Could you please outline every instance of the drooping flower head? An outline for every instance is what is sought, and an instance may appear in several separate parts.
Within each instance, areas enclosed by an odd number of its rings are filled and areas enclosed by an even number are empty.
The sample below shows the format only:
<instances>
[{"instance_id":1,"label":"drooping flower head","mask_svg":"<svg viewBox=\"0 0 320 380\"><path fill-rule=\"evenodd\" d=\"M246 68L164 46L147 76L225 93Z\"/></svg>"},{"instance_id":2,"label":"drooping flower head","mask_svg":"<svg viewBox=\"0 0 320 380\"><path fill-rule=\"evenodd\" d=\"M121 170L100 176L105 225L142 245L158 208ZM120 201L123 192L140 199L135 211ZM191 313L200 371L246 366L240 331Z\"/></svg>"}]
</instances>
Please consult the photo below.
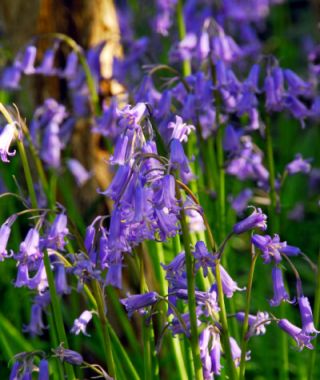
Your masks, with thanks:
<instances>
[{"instance_id":1,"label":"drooping flower head","mask_svg":"<svg viewBox=\"0 0 320 380\"><path fill-rule=\"evenodd\" d=\"M80 331L81 332L85 335L89 336L86 331L87 326L88 324L92 318L92 312L87 310L85 310L80 316L79 318L75 319L72 329L70 331L76 335L79 335Z\"/></svg>"},{"instance_id":2,"label":"drooping flower head","mask_svg":"<svg viewBox=\"0 0 320 380\"><path fill-rule=\"evenodd\" d=\"M258 209L254 208L254 210L252 214L246 218L239 222L235 224L233 228L233 232L236 234L240 234L253 229L258 228L264 231L266 230L267 226L266 222L267 218L267 216L263 213L261 209L259 207Z\"/></svg>"},{"instance_id":3,"label":"drooping flower head","mask_svg":"<svg viewBox=\"0 0 320 380\"><path fill-rule=\"evenodd\" d=\"M10 157L15 155L17 151L13 150L14 151L10 152L10 146L12 143L15 137L17 137L17 128L15 123L11 123L13 124L7 124L1 132L0 137L0 156L2 161L5 162L9 162L8 156Z\"/></svg>"},{"instance_id":4,"label":"drooping flower head","mask_svg":"<svg viewBox=\"0 0 320 380\"><path fill-rule=\"evenodd\" d=\"M290 301L290 297L285 288L284 283L282 271L279 267L275 266L272 270L272 279L273 283L274 297L269 301L271 306L276 307L274 306L279 306L282 301L285 301L291 303L295 302L295 300Z\"/></svg>"},{"instance_id":5,"label":"drooping flower head","mask_svg":"<svg viewBox=\"0 0 320 380\"><path fill-rule=\"evenodd\" d=\"M295 340L297 344L299 349L301 350L305 347L309 349L313 349L313 344L312 346L311 341L312 337L302 332L302 329L294 325L289 321L286 319L282 319L278 322L278 326Z\"/></svg>"},{"instance_id":6,"label":"drooping flower head","mask_svg":"<svg viewBox=\"0 0 320 380\"><path fill-rule=\"evenodd\" d=\"M121 302L125 307L128 313L129 318L136 311L144 312L144 310L146 307L154 305L159 299L159 295L155 292L149 292L144 294L130 295L127 298L121 299Z\"/></svg>"}]
</instances>

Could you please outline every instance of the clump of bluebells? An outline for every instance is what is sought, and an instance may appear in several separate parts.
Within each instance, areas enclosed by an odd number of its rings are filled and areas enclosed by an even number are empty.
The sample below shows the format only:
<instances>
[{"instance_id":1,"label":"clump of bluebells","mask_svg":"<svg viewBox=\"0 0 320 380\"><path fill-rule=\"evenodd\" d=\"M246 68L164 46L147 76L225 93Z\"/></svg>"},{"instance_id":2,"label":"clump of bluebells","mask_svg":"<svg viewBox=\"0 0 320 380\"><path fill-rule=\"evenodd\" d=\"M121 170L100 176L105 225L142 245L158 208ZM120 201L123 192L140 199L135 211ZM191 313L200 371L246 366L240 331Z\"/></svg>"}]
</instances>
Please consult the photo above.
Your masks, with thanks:
<instances>
[{"instance_id":1,"label":"clump of bluebells","mask_svg":"<svg viewBox=\"0 0 320 380\"><path fill-rule=\"evenodd\" d=\"M45 352L40 350L18 353L13 357L10 379L49 379L49 374L59 373L60 378L75 379L75 371L107 379L140 379L140 369L124 342L139 349L144 361L144 379L152 379L159 365L170 358L171 368L159 373L167 378L190 378L210 380L214 378L245 379L246 361L257 359L250 345L256 335L264 335L271 324L296 343L298 349L313 349L318 332L311 305L312 293L304 293L298 267L303 259L315 271L315 265L303 251L283 240L279 221L284 202L281 197L285 182L298 173L312 177L312 160L297 152L279 174L275 171L272 135L272 123L280 115L296 119L304 129L320 119L315 53L310 55L310 80L303 79L272 56L263 56L259 33L275 1L246 1L240 6L237 1L225 0L218 6L209 6L206 1L157 1L152 25L156 35L134 40L127 14L121 7L118 12L125 53L123 58L114 58L112 78L103 77L99 61L103 43L85 52L66 36L54 36L42 58L38 59L37 38L18 53L13 62L2 71L1 84L4 89L19 90L23 75L55 76L66 82L71 102L67 106L50 97L36 109L28 127L17 113L1 104L3 120L0 136L0 158L7 166L20 159L24 177L17 196L22 206L4 220L0 229L0 262L15 262L15 287L29 289L32 298L29 321L23 326L23 332L34 337L49 334L55 346ZM74 220L74 203L62 194L65 204L58 202L55 180L67 170L73 175L75 188L80 189L96 174L70 154L68 147L76 124L80 118L87 118L93 135L99 135L109 150L105 170L113 173L109 187L96 189L100 204L113 204L104 213L94 214L82 232L80 220ZM176 15L180 24L180 37L172 44L166 64L146 65L148 49L161 42L161 36L173 35ZM253 300L255 265L260 262L265 265L267 309L263 310ZM79 335L85 339L99 339L100 355L96 364L86 362L86 350L72 348L70 335ZM127 95L103 99L100 83L106 80L117 80L125 87ZM247 260L247 281L230 263L238 244L248 253L235 260ZM76 313L71 309L64 321L63 309L75 304L67 300L79 293L84 301ZM14 228L24 225L28 225L15 249L9 247ZM300 319L284 314L281 305L286 302L299 309ZM142 318L142 349L131 325ZM65 47L70 48L63 67L57 65L56 54L66 51ZM162 87L154 79L160 69L168 74ZM119 337L111 321L115 315L124 331ZM237 193L227 194L228 182L236 184ZM2 198L12 196L11 192L3 191Z\"/></svg>"}]
</instances>

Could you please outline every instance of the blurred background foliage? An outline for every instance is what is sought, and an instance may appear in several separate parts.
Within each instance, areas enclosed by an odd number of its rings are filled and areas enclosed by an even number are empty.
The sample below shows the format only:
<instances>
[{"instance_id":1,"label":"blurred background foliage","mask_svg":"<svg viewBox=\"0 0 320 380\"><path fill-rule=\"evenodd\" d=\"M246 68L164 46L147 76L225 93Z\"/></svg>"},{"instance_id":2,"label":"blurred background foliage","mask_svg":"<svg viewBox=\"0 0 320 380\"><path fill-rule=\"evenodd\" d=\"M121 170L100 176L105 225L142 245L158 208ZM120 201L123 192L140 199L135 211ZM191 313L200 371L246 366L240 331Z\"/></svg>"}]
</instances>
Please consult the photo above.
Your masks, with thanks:
<instances>
[{"instance_id":1,"label":"blurred background foliage","mask_svg":"<svg viewBox=\"0 0 320 380\"><path fill-rule=\"evenodd\" d=\"M112 48L105 52L104 62L107 71L112 55L122 55L115 6L111 0L76 0L72 1L56 0L0 0L0 63L3 67L34 35L53 32L65 33L76 40L83 48L88 48L104 40L112 40ZM309 47L319 43L320 1L290 0L273 7L260 37L264 42L264 53L273 54L279 59L281 66L291 68L304 77L307 72L307 56ZM15 353L35 349L50 349L49 334L34 338L22 333L23 327L29 320L31 298L28 290L14 288L12 281L15 276L14 263L9 260L0 264L0 379L8 378L8 362ZM309 177L298 175L289 179L282 192L283 205L281 212L281 236L291 244L299 247L315 262L319 252L320 219L317 201L319 192L309 193ZM288 162L293 159L296 152L300 152L305 157L311 157L314 170L318 170L317 189L320 185L320 129L318 124L301 129L300 123L284 115L278 115L272 119L276 159L276 171L280 173ZM0 101L7 104L16 103L22 115L30 121L35 106L49 96L66 103L65 83L58 78L34 77L23 79L21 90L17 93L0 92ZM266 336L251 339L252 361L248 362L247 379L277 379L277 366L281 365L274 349L280 338L276 327L269 327ZM97 184L105 189L107 183L97 179L95 183L84 189L82 194L77 193L74 208L67 211L76 220L81 213L86 225L97 212L108 209L101 198L97 200L95 191ZM115 2L118 7L130 9L136 37L151 35L150 17L154 12L153 1L125 0ZM101 171L105 182L110 180L103 168L95 166L94 157L101 157L99 141L92 141L88 144L85 121L76 129L77 136L71 150L90 161L89 167L94 167L98 178ZM259 262L257 266L253 289L253 310L257 304L260 310L269 309L267 300L271 295L271 282L270 269ZM239 284L244 284L249 263L247 242L234 239L229 267ZM72 337L71 346L86 354L87 361L99 362L102 353L95 333L88 339ZM290 349L290 380L306 378L308 349L301 353ZM70 329L74 320L83 309L81 296L73 292L66 302L64 310L66 325ZM315 281L314 276L307 264L300 260L299 267L306 295L312 297ZM67 173L60 173L60 201L70 204L72 195L72 180ZM0 223L20 207L19 201L13 198L0 199ZM0 185L13 192L18 188L6 164L0 162ZM162 45L155 60L167 64L171 38L162 38ZM17 244L25 234L27 225L15 225L13 230L12 249L17 249ZM110 320L120 334L117 324L117 299L112 304L113 315ZM141 360L139 353L130 343L126 343L134 362ZM297 315L290 306L285 306L288 318L297 322ZM237 187L236 180L228 178L227 187L231 194ZM161 363L163 378L170 372L170 363ZM106 83L106 96L111 95L116 86ZM236 305L240 307L244 303L242 294L236 294ZM19 157L14 157L10 169L15 172ZM133 318L133 327L139 335L139 322ZM300 211L303 207L303 218L297 217L291 210ZM320 366L315 378L320 378ZM114 291L108 299L116 298ZM150 55L154 56L155 52L150 50ZM77 225L83 231L83 225Z\"/></svg>"}]
</instances>

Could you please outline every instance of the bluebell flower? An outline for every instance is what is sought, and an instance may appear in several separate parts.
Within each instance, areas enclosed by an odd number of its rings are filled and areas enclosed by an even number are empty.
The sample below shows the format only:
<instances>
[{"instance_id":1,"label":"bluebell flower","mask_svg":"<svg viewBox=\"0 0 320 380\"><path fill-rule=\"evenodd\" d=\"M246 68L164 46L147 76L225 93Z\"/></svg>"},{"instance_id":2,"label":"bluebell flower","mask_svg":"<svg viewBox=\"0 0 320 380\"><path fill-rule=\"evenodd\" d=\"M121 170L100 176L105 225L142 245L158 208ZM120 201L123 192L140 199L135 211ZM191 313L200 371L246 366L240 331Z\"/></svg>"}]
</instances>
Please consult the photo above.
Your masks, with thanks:
<instances>
[{"instance_id":1,"label":"bluebell flower","mask_svg":"<svg viewBox=\"0 0 320 380\"><path fill-rule=\"evenodd\" d=\"M305 119L310 116L310 112L309 110L304 103L303 103L296 97L290 94L289 94L285 96L284 101L284 105L286 109L290 112L293 117L300 121L301 127L304 128L305 126Z\"/></svg>"},{"instance_id":2,"label":"bluebell flower","mask_svg":"<svg viewBox=\"0 0 320 380\"><path fill-rule=\"evenodd\" d=\"M79 334L81 331L84 335L89 336L86 331L87 326L90 321L92 318L92 312L87 310L86 310L78 317L80 318L75 319L73 326L70 331L70 332L76 334L74 335L79 335Z\"/></svg>"},{"instance_id":3,"label":"bluebell flower","mask_svg":"<svg viewBox=\"0 0 320 380\"><path fill-rule=\"evenodd\" d=\"M72 273L77 277L78 281L77 287L78 291L82 290L85 283L94 279L96 280L100 280L101 279L100 270L96 269L96 268L95 264L91 261L85 258L86 257L82 254L78 254L75 258L75 262L72 267L70 271Z\"/></svg>"},{"instance_id":4,"label":"bluebell flower","mask_svg":"<svg viewBox=\"0 0 320 380\"><path fill-rule=\"evenodd\" d=\"M19 83L20 85L21 75L21 71L20 67L16 64L12 64L14 65L5 68L2 73L1 82L1 87L11 90L19 89L20 88Z\"/></svg>"},{"instance_id":5,"label":"bluebell flower","mask_svg":"<svg viewBox=\"0 0 320 380\"><path fill-rule=\"evenodd\" d=\"M37 290L41 295L48 287L48 283L45 266L43 260L41 260L36 273L34 277L30 278L29 283L25 285L27 286L31 289L37 289Z\"/></svg>"},{"instance_id":6,"label":"bluebell flower","mask_svg":"<svg viewBox=\"0 0 320 380\"><path fill-rule=\"evenodd\" d=\"M212 58L214 62L218 59L222 60L226 62L234 62L238 60L242 55L240 47L236 44L232 37L226 35L222 27L216 24L216 30L217 34L212 37Z\"/></svg>"},{"instance_id":7,"label":"bluebell flower","mask_svg":"<svg viewBox=\"0 0 320 380\"><path fill-rule=\"evenodd\" d=\"M18 135L17 130L15 123L11 123L13 124L7 124L1 132L0 137L0 156L2 161L5 162L9 162L8 156L13 156L17 153L14 149L11 153L10 150L10 146L12 143L14 139Z\"/></svg>"},{"instance_id":8,"label":"bluebell flower","mask_svg":"<svg viewBox=\"0 0 320 380\"><path fill-rule=\"evenodd\" d=\"M230 336L229 341L230 339L230 344L233 361L235 362L236 367L238 367L240 363L241 355L241 350L238 344L234 338ZM245 357L245 361L250 360L250 351L247 351Z\"/></svg>"},{"instance_id":9,"label":"bluebell flower","mask_svg":"<svg viewBox=\"0 0 320 380\"><path fill-rule=\"evenodd\" d=\"M247 338L248 338L254 335L262 335L266 333L266 328L265 326L271 323L268 312L259 312L255 315L249 314L248 316L248 320L249 330L247 334ZM244 312L238 312L234 315L238 321L243 323L244 322L245 314Z\"/></svg>"},{"instance_id":10,"label":"bluebell flower","mask_svg":"<svg viewBox=\"0 0 320 380\"><path fill-rule=\"evenodd\" d=\"M128 184L129 178L130 178L131 168L127 163L126 165L120 166L112 180L111 184L109 186L105 191L101 192L100 193L109 197L113 200L115 201L119 201L120 197L123 193L125 188Z\"/></svg>"},{"instance_id":11,"label":"bluebell flower","mask_svg":"<svg viewBox=\"0 0 320 380\"><path fill-rule=\"evenodd\" d=\"M86 229L84 243L85 248L92 262L94 263L97 261L95 260L96 256L95 243L96 230L94 224L100 219L102 218L98 217L94 219L94 220Z\"/></svg>"},{"instance_id":12,"label":"bluebell flower","mask_svg":"<svg viewBox=\"0 0 320 380\"><path fill-rule=\"evenodd\" d=\"M163 263L161 264L163 268L166 272L166 278L169 282L170 280L170 279L177 276L177 275L182 273L185 269L185 252L181 252L176 256L174 258L169 264L165 265Z\"/></svg>"},{"instance_id":13,"label":"bluebell flower","mask_svg":"<svg viewBox=\"0 0 320 380\"><path fill-rule=\"evenodd\" d=\"M60 74L60 75L68 80L73 79L77 73L78 63L78 55L75 51L71 51L68 55L67 59L66 64L63 71Z\"/></svg>"},{"instance_id":14,"label":"bluebell flower","mask_svg":"<svg viewBox=\"0 0 320 380\"><path fill-rule=\"evenodd\" d=\"M181 177L185 177L187 178L191 176L192 174L189 166L189 162L187 156L185 155L183 147L180 141L176 139L173 139L170 144L170 162L172 165L174 169L178 169L180 172Z\"/></svg>"},{"instance_id":15,"label":"bluebell flower","mask_svg":"<svg viewBox=\"0 0 320 380\"><path fill-rule=\"evenodd\" d=\"M234 209L237 214L241 214L247 207L249 202L253 195L253 193L251 189L247 188L243 190L240 193L232 199L231 204L232 208Z\"/></svg>"},{"instance_id":16,"label":"bluebell flower","mask_svg":"<svg viewBox=\"0 0 320 380\"><path fill-rule=\"evenodd\" d=\"M203 218L203 211L202 207L194 203L192 199L191 198L187 196L185 201L183 205L187 219L188 227L191 232L194 232L205 231L206 229Z\"/></svg>"},{"instance_id":17,"label":"bluebell flower","mask_svg":"<svg viewBox=\"0 0 320 380\"><path fill-rule=\"evenodd\" d=\"M19 373L22 369L23 367L23 363L19 361L15 361L13 365L10 373L9 380L18 380L19 378Z\"/></svg>"},{"instance_id":18,"label":"bluebell flower","mask_svg":"<svg viewBox=\"0 0 320 380\"><path fill-rule=\"evenodd\" d=\"M197 46L198 42L197 36L193 33L187 33L185 37L183 39L172 46L169 53L170 61L174 62L187 60L191 59Z\"/></svg>"},{"instance_id":19,"label":"bluebell flower","mask_svg":"<svg viewBox=\"0 0 320 380\"><path fill-rule=\"evenodd\" d=\"M4 259L8 257L8 253L6 248L10 235L11 231L11 227L6 223L4 223L0 228L0 262L4 260Z\"/></svg>"},{"instance_id":20,"label":"bluebell flower","mask_svg":"<svg viewBox=\"0 0 320 380\"><path fill-rule=\"evenodd\" d=\"M264 89L266 96L266 109L272 111L277 111L277 112L282 110L284 106L284 97L285 93L284 84L284 77L283 70L277 66L272 69L270 73L266 77L264 85Z\"/></svg>"},{"instance_id":21,"label":"bluebell flower","mask_svg":"<svg viewBox=\"0 0 320 380\"><path fill-rule=\"evenodd\" d=\"M264 263L270 263L273 259L275 263L279 263L282 260L281 255L282 249L286 246L286 242L281 242L279 237L276 233L272 239L269 235L263 235L256 235L256 234L252 236L252 243L257 247L263 252L262 257L264 261Z\"/></svg>"},{"instance_id":22,"label":"bluebell flower","mask_svg":"<svg viewBox=\"0 0 320 380\"><path fill-rule=\"evenodd\" d=\"M208 379L212 378L211 374L212 370L212 367L211 358L209 354L209 343L211 336L211 329L212 328L208 327L201 331L201 332L199 336L199 340L200 358L201 358L203 375L204 379Z\"/></svg>"},{"instance_id":23,"label":"bluebell flower","mask_svg":"<svg viewBox=\"0 0 320 380\"><path fill-rule=\"evenodd\" d=\"M201 268L203 269L203 274L206 278L208 275L208 270L209 268L213 268L215 264L215 259L213 255L208 250L204 242L202 241L198 241L195 246L195 251L194 249L193 254L195 258L195 269L198 270Z\"/></svg>"},{"instance_id":24,"label":"bluebell flower","mask_svg":"<svg viewBox=\"0 0 320 380\"><path fill-rule=\"evenodd\" d=\"M220 266L221 281L222 283L223 292L227 298L231 298L233 295L235 291L243 291L247 288L239 288L237 282L235 282L221 264L216 264ZM214 273L216 273L216 269L214 267Z\"/></svg>"},{"instance_id":25,"label":"bluebell flower","mask_svg":"<svg viewBox=\"0 0 320 380\"><path fill-rule=\"evenodd\" d=\"M242 132L238 130L237 130L230 124L228 124L225 129L224 131L223 146L224 150L231 153L239 150L240 148L240 139Z\"/></svg>"},{"instance_id":26,"label":"bluebell flower","mask_svg":"<svg viewBox=\"0 0 320 380\"><path fill-rule=\"evenodd\" d=\"M43 309L41 305L36 302L32 305L31 310L31 315L29 324L23 327L23 331L29 333L33 336L38 335L42 335L45 328L47 328L44 324L42 316L43 312Z\"/></svg>"},{"instance_id":27,"label":"bluebell flower","mask_svg":"<svg viewBox=\"0 0 320 380\"><path fill-rule=\"evenodd\" d=\"M81 354L75 351L68 349L64 348L62 342L59 347L55 349L53 349L53 351L56 357L57 357L62 361L66 362L73 365L81 365L83 362L83 358Z\"/></svg>"},{"instance_id":28,"label":"bluebell flower","mask_svg":"<svg viewBox=\"0 0 320 380\"><path fill-rule=\"evenodd\" d=\"M113 165L117 164L119 165L123 165L129 161L130 155L132 155L133 151L132 150L132 146L133 138L130 138L130 142L129 139L129 133L125 134L123 134L118 137L114 150L113 155L110 157L109 162Z\"/></svg>"},{"instance_id":29,"label":"bluebell flower","mask_svg":"<svg viewBox=\"0 0 320 380\"><path fill-rule=\"evenodd\" d=\"M222 366L221 363L221 354L222 348L220 339L220 335L218 332L214 331L211 336L212 340L210 353L211 363L211 369L214 375L220 375Z\"/></svg>"},{"instance_id":30,"label":"bluebell flower","mask_svg":"<svg viewBox=\"0 0 320 380\"><path fill-rule=\"evenodd\" d=\"M298 302L301 316L302 324L302 329L301 334L311 335L313 334L317 334L320 332L314 327L313 315L309 300L306 296L302 296L298 298Z\"/></svg>"},{"instance_id":31,"label":"bluebell flower","mask_svg":"<svg viewBox=\"0 0 320 380\"><path fill-rule=\"evenodd\" d=\"M65 294L69 294L71 293L71 289L68 285L67 279L67 275L65 266L61 263L56 263L54 268L55 268L54 272L55 278L55 283L56 289L58 294L62 295Z\"/></svg>"},{"instance_id":32,"label":"bluebell flower","mask_svg":"<svg viewBox=\"0 0 320 380\"><path fill-rule=\"evenodd\" d=\"M273 298L269 301L270 305L274 307L279 306L282 301L285 301L291 303L295 302L295 299L291 301L290 302L290 297L285 288L284 284L282 271L279 267L275 266L272 270L272 278L274 294Z\"/></svg>"},{"instance_id":33,"label":"bluebell flower","mask_svg":"<svg viewBox=\"0 0 320 380\"><path fill-rule=\"evenodd\" d=\"M120 263L114 263L110 265L106 276L105 284L107 285L111 285L120 289L122 289L122 269L123 265Z\"/></svg>"},{"instance_id":34,"label":"bluebell flower","mask_svg":"<svg viewBox=\"0 0 320 380\"><path fill-rule=\"evenodd\" d=\"M40 250L40 245L39 247L40 240L40 236L38 230L34 228L30 228L27 234L27 235L24 240L20 245L19 252L15 257L16 259L21 260L26 259L31 261L32 262L37 260L43 256L42 252Z\"/></svg>"},{"instance_id":35,"label":"bluebell flower","mask_svg":"<svg viewBox=\"0 0 320 380\"><path fill-rule=\"evenodd\" d=\"M159 295L155 292L147 292L149 293L134 295L130 295L126 298L120 300L121 302L125 307L128 313L129 317L131 317L134 312L137 311L141 311L141 309L145 309L146 307L154 305L159 299Z\"/></svg>"},{"instance_id":36,"label":"bluebell flower","mask_svg":"<svg viewBox=\"0 0 320 380\"><path fill-rule=\"evenodd\" d=\"M129 104L123 109L118 113L120 113L119 122L119 126L123 129L129 128L130 129L134 129L139 128L139 124L145 113L146 109L146 105L143 103L138 103L133 107L132 108Z\"/></svg>"},{"instance_id":37,"label":"bluebell flower","mask_svg":"<svg viewBox=\"0 0 320 380\"><path fill-rule=\"evenodd\" d=\"M18 265L18 269L16 281L15 281L14 285L17 287L27 286L28 285L30 280L29 275L28 265L25 263L19 263Z\"/></svg>"},{"instance_id":38,"label":"bluebell flower","mask_svg":"<svg viewBox=\"0 0 320 380\"><path fill-rule=\"evenodd\" d=\"M107 233L105 229L102 229L102 233L100 238L99 241L99 247L98 251L100 264L101 268L103 269L107 268L109 264L108 261L109 257L111 252L109 248L108 239Z\"/></svg>"},{"instance_id":39,"label":"bluebell flower","mask_svg":"<svg viewBox=\"0 0 320 380\"><path fill-rule=\"evenodd\" d=\"M173 130L171 139L177 139L181 142L186 142L190 133L195 130L195 126L187 124L183 122L182 118L176 114L175 118L175 122L171 122L168 124L168 128Z\"/></svg>"},{"instance_id":40,"label":"bluebell flower","mask_svg":"<svg viewBox=\"0 0 320 380\"><path fill-rule=\"evenodd\" d=\"M304 81L295 73L293 71L289 69L285 69L284 71L284 75L288 85L288 92L296 96L299 95L310 96L312 93L312 84Z\"/></svg>"},{"instance_id":41,"label":"bluebell flower","mask_svg":"<svg viewBox=\"0 0 320 380\"><path fill-rule=\"evenodd\" d=\"M260 208L256 209L254 207L254 210L252 214L246 218L239 222L235 224L233 228L233 232L236 234L240 234L253 229L258 228L264 231L267 227L266 221L268 217L264 214Z\"/></svg>"},{"instance_id":42,"label":"bluebell flower","mask_svg":"<svg viewBox=\"0 0 320 380\"><path fill-rule=\"evenodd\" d=\"M289 256L296 256L301 253L300 249L298 247L290 246L285 242L281 242L279 237L276 233L272 239L271 236L267 235L261 236L263 235L252 235L252 243L262 251L263 253L262 257L265 263L270 263L273 259L275 263L279 263L281 260L281 252Z\"/></svg>"},{"instance_id":43,"label":"bluebell flower","mask_svg":"<svg viewBox=\"0 0 320 380\"><path fill-rule=\"evenodd\" d=\"M47 125L47 126L43 134L43 138L42 143L40 154L42 159L48 166L56 169L60 167L61 154L62 144L60 140L59 131L59 124L52 122Z\"/></svg>"},{"instance_id":44,"label":"bluebell flower","mask_svg":"<svg viewBox=\"0 0 320 380\"><path fill-rule=\"evenodd\" d=\"M103 107L103 112L101 116L96 118L96 124L92 130L92 131L100 134L106 137L108 137L113 139L117 138L119 133L117 123L119 115L117 108L117 101L113 97L110 104L108 107L105 104Z\"/></svg>"},{"instance_id":45,"label":"bluebell flower","mask_svg":"<svg viewBox=\"0 0 320 380\"><path fill-rule=\"evenodd\" d=\"M267 170L263 165L263 156L262 152L256 150L250 136L243 136L241 140L241 145L239 150L232 153L235 153L228 165L226 169L226 172L237 177L237 178L241 180L252 179L256 180L260 186L268 183L269 174Z\"/></svg>"},{"instance_id":46,"label":"bluebell flower","mask_svg":"<svg viewBox=\"0 0 320 380\"><path fill-rule=\"evenodd\" d=\"M140 172L146 182L153 182L159 179L159 180L163 177L163 173L165 169L162 163L160 163L158 159L150 157L144 158L140 166ZM155 141L149 140L143 145L141 150L142 154L153 154L158 155L157 147Z\"/></svg>"},{"instance_id":47,"label":"bluebell flower","mask_svg":"<svg viewBox=\"0 0 320 380\"><path fill-rule=\"evenodd\" d=\"M35 69L35 73L44 75L49 76L57 74L59 72L54 68L56 52L58 47L59 46L55 43L53 46L46 50L43 56L40 66L36 67Z\"/></svg>"},{"instance_id":48,"label":"bluebell flower","mask_svg":"<svg viewBox=\"0 0 320 380\"><path fill-rule=\"evenodd\" d=\"M179 209L178 203L176 198L175 179L173 175L167 174L160 179L154 183L154 194L153 201L155 207L161 209L166 208L173 211L178 211Z\"/></svg>"},{"instance_id":49,"label":"bluebell flower","mask_svg":"<svg viewBox=\"0 0 320 380\"><path fill-rule=\"evenodd\" d=\"M311 170L310 159L303 159L302 155L300 154L296 154L295 159L286 166L286 170L290 176L298 173L309 173Z\"/></svg>"},{"instance_id":50,"label":"bluebell flower","mask_svg":"<svg viewBox=\"0 0 320 380\"><path fill-rule=\"evenodd\" d=\"M57 214L52 224L49 229L45 242L46 247L59 250L63 250L66 243L64 238L68 235L69 231L67 225L68 222L67 217L64 213Z\"/></svg>"},{"instance_id":51,"label":"bluebell flower","mask_svg":"<svg viewBox=\"0 0 320 380\"><path fill-rule=\"evenodd\" d=\"M168 36L169 30L172 24L172 20L174 13L177 1L178 0L158 0L156 1L157 9L155 23L155 28L158 33L164 36Z\"/></svg>"},{"instance_id":52,"label":"bluebell flower","mask_svg":"<svg viewBox=\"0 0 320 380\"><path fill-rule=\"evenodd\" d=\"M312 337L302 332L302 329L294 325L289 321L286 319L282 319L278 322L278 326L295 340L297 344L299 349L301 350L305 347L309 349L313 349L313 344L312 346L311 341Z\"/></svg>"},{"instance_id":53,"label":"bluebell flower","mask_svg":"<svg viewBox=\"0 0 320 380\"><path fill-rule=\"evenodd\" d=\"M92 173L86 170L84 167L78 160L74 159L71 159L67 160L67 166L70 171L75 179L78 186L80 187L84 185L92 176Z\"/></svg>"},{"instance_id":54,"label":"bluebell flower","mask_svg":"<svg viewBox=\"0 0 320 380\"><path fill-rule=\"evenodd\" d=\"M39 364L39 373L38 380L49 380L49 365L48 360L44 359L42 359Z\"/></svg>"},{"instance_id":55,"label":"bluebell flower","mask_svg":"<svg viewBox=\"0 0 320 380\"><path fill-rule=\"evenodd\" d=\"M35 70L34 64L36 59L37 49L35 46L29 45L26 49L20 66L21 70L26 74L34 74Z\"/></svg>"},{"instance_id":56,"label":"bluebell flower","mask_svg":"<svg viewBox=\"0 0 320 380\"><path fill-rule=\"evenodd\" d=\"M155 209L154 212L156 218L157 224L157 226L159 230L160 240L164 242L167 238L175 236L179 230L178 222L178 218L177 217L174 213L170 213L164 209L163 210Z\"/></svg>"}]
</instances>

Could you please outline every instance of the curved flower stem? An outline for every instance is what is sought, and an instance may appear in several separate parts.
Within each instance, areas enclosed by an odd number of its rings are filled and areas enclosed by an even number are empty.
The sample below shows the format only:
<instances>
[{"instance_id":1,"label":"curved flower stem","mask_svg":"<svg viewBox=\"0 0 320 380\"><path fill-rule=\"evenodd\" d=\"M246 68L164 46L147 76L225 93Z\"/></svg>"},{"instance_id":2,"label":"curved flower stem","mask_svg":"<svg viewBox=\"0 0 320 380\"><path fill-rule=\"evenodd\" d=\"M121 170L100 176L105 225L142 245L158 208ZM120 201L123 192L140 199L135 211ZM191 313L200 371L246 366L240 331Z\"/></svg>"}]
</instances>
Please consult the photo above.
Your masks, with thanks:
<instances>
[{"instance_id":1,"label":"curved flower stem","mask_svg":"<svg viewBox=\"0 0 320 380\"><path fill-rule=\"evenodd\" d=\"M208 242L209 250L214 250L218 249L217 245L214 238L212 231L207 218L203 211L201 214L206 228L206 232L208 236ZM177 179L176 178L176 183L188 194L197 205L201 206L199 201L190 188L181 181Z\"/></svg>"},{"instance_id":2,"label":"curved flower stem","mask_svg":"<svg viewBox=\"0 0 320 380\"><path fill-rule=\"evenodd\" d=\"M41 36L37 36L37 38L49 38L58 39L66 43L77 55L80 63L84 71L89 91L93 110L98 116L100 113L99 96L96 87L95 82L86 58L81 47L70 37L62 33L48 33L46 34L42 34Z\"/></svg>"},{"instance_id":3,"label":"curved flower stem","mask_svg":"<svg viewBox=\"0 0 320 380\"><path fill-rule=\"evenodd\" d=\"M52 307L54 320L59 341L64 344L64 348L69 348L68 341L64 326L62 312L60 303L55 286L54 276L52 272L51 267L49 256L47 250L44 250L44 258L43 258L47 276ZM67 374L67 378L71 380L75 379L74 371L72 365L68 364L65 364Z\"/></svg>"},{"instance_id":4,"label":"curved flower stem","mask_svg":"<svg viewBox=\"0 0 320 380\"><path fill-rule=\"evenodd\" d=\"M104 299L102 290L98 281L94 280L92 281L93 293L96 302L99 319L101 324L103 340L103 348L105 356L109 374L116 379L116 374L114 361L112 349L108 323L107 322Z\"/></svg>"},{"instance_id":5,"label":"curved flower stem","mask_svg":"<svg viewBox=\"0 0 320 380\"><path fill-rule=\"evenodd\" d=\"M316 327L317 328L318 328L320 316L320 253L319 251L318 260L318 264L317 262L318 268L316 278L316 290L315 294L314 311L313 310L314 318L314 323ZM317 351L316 349L312 350L311 350L309 359L308 374L308 380L311 380L315 378L313 375L314 375L314 368L316 359ZM315 347L318 347L317 342L318 344L318 340L319 339L315 338Z\"/></svg>"},{"instance_id":6,"label":"curved flower stem","mask_svg":"<svg viewBox=\"0 0 320 380\"><path fill-rule=\"evenodd\" d=\"M203 380L202 364L201 362L199 344L199 338L197 324L196 306L195 289L194 263L194 259L191 250L191 241L190 234L188 228L186 217L183 207L181 207L180 213L183 242L185 250L186 271L187 277L188 299L188 304L190 319L191 331L191 335L190 340L192 352L194 369L194 375L196 380ZM176 191L178 201L182 202L182 196L179 188L177 187Z\"/></svg>"},{"instance_id":7,"label":"curved flower stem","mask_svg":"<svg viewBox=\"0 0 320 380\"><path fill-rule=\"evenodd\" d=\"M256 261L259 255L255 253L254 247L255 246L251 245L251 261L248 279L246 294L245 315L242 330L241 355L240 364L240 373L239 380L245 380L245 362L247 346L248 340L246 336L249 325L248 320L249 322L249 315L251 298L252 288L253 279Z\"/></svg>"},{"instance_id":8,"label":"curved flower stem","mask_svg":"<svg viewBox=\"0 0 320 380\"><path fill-rule=\"evenodd\" d=\"M185 38L186 34L186 30L184 17L183 12L183 0L178 0L177 5L176 12L177 10L177 22L178 28L179 40L181 41ZM183 68L182 66L183 72L183 76L185 77L190 75L192 71L191 69L191 65L190 60L186 59L183 62Z\"/></svg>"}]
</instances>

